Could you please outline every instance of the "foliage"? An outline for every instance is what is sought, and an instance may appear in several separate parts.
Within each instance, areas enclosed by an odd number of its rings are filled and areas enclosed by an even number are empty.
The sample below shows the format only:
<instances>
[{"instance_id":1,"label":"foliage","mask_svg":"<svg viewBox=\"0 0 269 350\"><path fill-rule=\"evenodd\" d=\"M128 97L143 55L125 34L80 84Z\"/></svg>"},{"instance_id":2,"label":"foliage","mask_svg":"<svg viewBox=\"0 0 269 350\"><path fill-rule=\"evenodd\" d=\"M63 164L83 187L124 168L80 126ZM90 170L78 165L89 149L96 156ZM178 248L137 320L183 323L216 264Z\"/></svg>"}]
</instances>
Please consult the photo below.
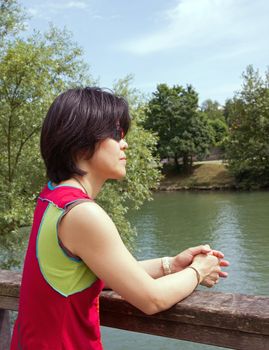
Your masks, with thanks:
<instances>
[{"instance_id":1,"label":"foliage","mask_svg":"<svg viewBox=\"0 0 269 350\"><path fill-rule=\"evenodd\" d=\"M127 158L127 175L125 179L119 182L110 182L105 185L97 200L101 205L105 207L108 212L112 217L124 241L128 244L129 248L132 248L132 239L135 234L135 230L125 218L124 214L126 214L130 208L138 209L144 201L152 199L151 190L157 188L160 180L160 165L159 158L152 155L156 152L157 138L153 134L143 128L142 124L145 118L145 104L143 98L137 90L131 87L132 80L132 76L128 75L127 77L116 82L113 88L116 94L123 96L128 100L132 121L131 129L127 136L128 149L126 150Z\"/></svg>"},{"instance_id":2,"label":"foliage","mask_svg":"<svg viewBox=\"0 0 269 350\"><path fill-rule=\"evenodd\" d=\"M17 266L22 258L18 251L22 244L25 236L21 234L21 227L31 225L33 210L38 193L46 181L43 164L39 152L39 136L41 124L48 108L55 96L68 88L96 84L88 72L88 68L82 60L82 51L72 40L71 34L65 30L61 31L52 26L46 34L35 33L27 39L22 39L14 36L11 40L6 37L0 56L0 143L1 147L0 164L0 191L1 195L0 206L0 252L6 251L0 262L2 267ZM114 220L124 238L128 239L134 231L125 217L128 207L139 207L145 199L150 199L150 188L156 188L159 178L158 159L151 156L156 144L156 138L142 128L140 121L144 118L144 109L141 98L135 89L130 88L131 75L118 82L115 86L116 92L124 95L130 101L131 112L134 117L132 131L128 137L129 149L128 175L127 179L119 183L111 182L106 186L99 199ZM15 11L9 15L15 19L20 17L18 10L15 5L9 9ZM10 26L10 30L14 35L15 27Z\"/></svg>"},{"instance_id":3,"label":"foliage","mask_svg":"<svg viewBox=\"0 0 269 350\"><path fill-rule=\"evenodd\" d=\"M269 73L267 73L263 79L259 74L259 72L254 70L253 66L248 66L246 70L243 74L243 83L241 91L237 93L233 100L229 100L229 107L227 116L230 126L230 134L227 145L227 155L230 169L235 176L238 182L240 187L246 188L261 187L269 187L269 141L268 137L269 131Z\"/></svg>"},{"instance_id":4,"label":"foliage","mask_svg":"<svg viewBox=\"0 0 269 350\"><path fill-rule=\"evenodd\" d=\"M214 140L213 145L216 147L222 147L228 135L228 127L225 120L223 107L216 101L212 101L211 99L207 99L202 103L201 110L205 115L207 118L209 122L209 124L213 131L213 136Z\"/></svg>"},{"instance_id":5,"label":"foliage","mask_svg":"<svg viewBox=\"0 0 269 350\"><path fill-rule=\"evenodd\" d=\"M48 32L43 35L35 33L27 39L22 39L13 36L13 40L6 39L0 56L0 99L1 103L0 118L0 143L1 147L0 166L0 191L1 195L0 208L0 225L1 231L0 242L2 247L8 247L10 251L2 262L2 266L14 265L18 262L15 251L22 236L18 234L19 227L31 224L32 213L36 196L45 180L43 165L39 153L39 133L42 120L50 104L56 95L70 86L85 83L90 80L85 65L81 59L82 51L76 44L72 42L70 33L56 29L52 26ZM13 18L18 18L19 14L13 13Z\"/></svg>"},{"instance_id":6,"label":"foliage","mask_svg":"<svg viewBox=\"0 0 269 350\"><path fill-rule=\"evenodd\" d=\"M212 99L208 99L204 101L201 106L201 110L207 115L208 119L213 120L222 120L224 119L223 110L222 106L219 103L219 102L211 100Z\"/></svg>"},{"instance_id":7,"label":"foliage","mask_svg":"<svg viewBox=\"0 0 269 350\"><path fill-rule=\"evenodd\" d=\"M231 126L232 121L230 119L231 116L236 114L236 100L234 98L230 98L226 100L223 111L224 117L227 124L230 129Z\"/></svg>"},{"instance_id":8,"label":"foliage","mask_svg":"<svg viewBox=\"0 0 269 350\"><path fill-rule=\"evenodd\" d=\"M16 35L18 32L24 28L24 20L26 19L26 15L24 11L19 4L17 0L0 0L0 48L4 44L8 37L12 35Z\"/></svg>"},{"instance_id":9,"label":"foliage","mask_svg":"<svg viewBox=\"0 0 269 350\"><path fill-rule=\"evenodd\" d=\"M157 133L159 138L158 145L158 151L161 158L166 158L173 157L177 166L178 164L178 158L182 157L184 169L189 169L192 165L193 156L202 157L206 155L213 140L212 130L209 125L207 118L198 110L198 95L190 85L185 88L181 86L174 86L171 88L164 84L157 85L157 91L153 93L153 98L148 102L147 118L145 122L145 127Z\"/></svg>"},{"instance_id":10,"label":"foliage","mask_svg":"<svg viewBox=\"0 0 269 350\"><path fill-rule=\"evenodd\" d=\"M209 119L209 124L213 131L213 135L214 143L213 141L214 146L218 147L222 147L226 140L228 136L228 127L224 120L220 119Z\"/></svg>"}]
</instances>

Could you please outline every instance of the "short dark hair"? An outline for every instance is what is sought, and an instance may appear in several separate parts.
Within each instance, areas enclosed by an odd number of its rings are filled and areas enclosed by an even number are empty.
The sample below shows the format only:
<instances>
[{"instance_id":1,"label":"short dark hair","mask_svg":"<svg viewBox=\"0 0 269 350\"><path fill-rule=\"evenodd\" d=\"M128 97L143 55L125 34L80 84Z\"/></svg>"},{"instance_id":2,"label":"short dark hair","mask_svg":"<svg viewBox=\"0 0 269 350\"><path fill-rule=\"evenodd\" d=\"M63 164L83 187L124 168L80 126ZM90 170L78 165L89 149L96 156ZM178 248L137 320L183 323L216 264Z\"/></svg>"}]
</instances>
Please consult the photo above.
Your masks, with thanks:
<instances>
[{"instance_id":1,"label":"short dark hair","mask_svg":"<svg viewBox=\"0 0 269 350\"><path fill-rule=\"evenodd\" d=\"M41 132L41 142L40 140L41 153L44 160L49 180L58 183L75 175L85 175L84 171L77 167L75 160L79 151L86 151L89 158L93 155L95 148L97 142L105 139L110 136L117 125L121 127L126 135L130 126L130 118L128 104L124 98L116 95L109 91L96 87L88 87L67 90L56 98L50 107L44 120Z\"/></svg>"}]
</instances>

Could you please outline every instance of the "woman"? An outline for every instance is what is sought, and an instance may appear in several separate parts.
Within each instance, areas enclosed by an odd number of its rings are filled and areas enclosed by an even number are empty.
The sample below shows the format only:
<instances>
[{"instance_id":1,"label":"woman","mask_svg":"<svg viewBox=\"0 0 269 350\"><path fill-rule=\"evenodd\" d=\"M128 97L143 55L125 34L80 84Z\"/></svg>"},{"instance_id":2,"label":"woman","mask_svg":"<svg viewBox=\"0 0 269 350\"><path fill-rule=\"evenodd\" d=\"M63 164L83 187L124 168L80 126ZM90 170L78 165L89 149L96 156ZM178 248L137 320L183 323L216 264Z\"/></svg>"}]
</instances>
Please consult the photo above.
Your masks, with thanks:
<instances>
[{"instance_id":1,"label":"woman","mask_svg":"<svg viewBox=\"0 0 269 350\"><path fill-rule=\"evenodd\" d=\"M228 275L219 267L228 265L221 252L210 250L209 246L201 246L189 249L174 257L166 257L141 262L137 262L124 245L113 222L103 209L94 200L107 179L122 179L126 173L126 150L128 146L124 138L129 128L130 118L126 100L98 88L71 89L57 97L51 106L44 121L41 134L41 152L46 166L49 182L39 195L23 271L18 318L14 330L11 349L40 350L79 350L102 349L100 337L98 305L98 296L105 284L117 292L130 303L149 315L167 309L190 294L199 283L211 287L222 277Z\"/></svg>"}]
</instances>

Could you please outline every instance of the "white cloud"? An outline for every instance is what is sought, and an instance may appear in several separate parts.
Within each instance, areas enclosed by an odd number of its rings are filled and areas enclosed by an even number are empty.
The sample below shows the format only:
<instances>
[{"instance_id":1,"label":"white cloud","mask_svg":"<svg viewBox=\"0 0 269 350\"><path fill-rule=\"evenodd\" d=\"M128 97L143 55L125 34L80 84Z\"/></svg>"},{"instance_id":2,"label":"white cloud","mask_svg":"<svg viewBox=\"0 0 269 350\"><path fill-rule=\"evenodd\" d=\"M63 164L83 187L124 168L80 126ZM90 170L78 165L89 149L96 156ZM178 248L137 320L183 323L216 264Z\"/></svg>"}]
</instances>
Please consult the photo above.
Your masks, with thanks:
<instances>
[{"instance_id":1,"label":"white cloud","mask_svg":"<svg viewBox=\"0 0 269 350\"><path fill-rule=\"evenodd\" d=\"M255 18L255 12L264 6L269 10L267 0L257 0L254 2L250 0L179 0L176 6L163 13L163 17L164 21L160 21L161 29L154 33L148 33L143 36L121 44L120 48L131 53L139 55L144 55L173 48L200 47L216 44L232 45L233 43L240 44L240 41L244 42L246 39L255 41L255 36L264 25L268 27L266 17L261 14L260 18L261 22ZM251 32L248 31L251 27Z\"/></svg>"},{"instance_id":2,"label":"white cloud","mask_svg":"<svg viewBox=\"0 0 269 350\"><path fill-rule=\"evenodd\" d=\"M91 19L98 21L108 21L106 20L114 21L120 18L120 14L113 14L113 13L108 16L104 16L97 11L93 8L91 0L69 1L61 0L57 0L54 2L51 0L46 0L41 3L41 1L36 3L31 7L27 9L30 16L31 17L54 22L55 20L55 16L60 14L66 18L74 13L72 11L78 11L83 12L83 14L87 13L88 18L91 17Z\"/></svg>"},{"instance_id":3,"label":"white cloud","mask_svg":"<svg viewBox=\"0 0 269 350\"><path fill-rule=\"evenodd\" d=\"M72 9L84 9L88 8L89 5L90 4L85 1L67 1L69 2L64 2L50 3L48 4L49 8L57 10Z\"/></svg>"},{"instance_id":4,"label":"white cloud","mask_svg":"<svg viewBox=\"0 0 269 350\"><path fill-rule=\"evenodd\" d=\"M50 19L49 15L54 14L62 13L63 11L70 10L84 10L88 9L90 5L89 1L58 1L60 0L56 1L58 2L46 1L41 4L38 4L28 9L29 14L34 17L46 19Z\"/></svg>"},{"instance_id":5,"label":"white cloud","mask_svg":"<svg viewBox=\"0 0 269 350\"><path fill-rule=\"evenodd\" d=\"M51 20L51 18L48 14L48 11L41 7L34 7L27 9L27 10L29 14L31 18L32 17L45 20Z\"/></svg>"},{"instance_id":6,"label":"white cloud","mask_svg":"<svg viewBox=\"0 0 269 350\"><path fill-rule=\"evenodd\" d=\"M34 8L30 8L29 7L28 12L31 16L36 16L38 14L38 10Z\"/></svg>"}]
</instances>

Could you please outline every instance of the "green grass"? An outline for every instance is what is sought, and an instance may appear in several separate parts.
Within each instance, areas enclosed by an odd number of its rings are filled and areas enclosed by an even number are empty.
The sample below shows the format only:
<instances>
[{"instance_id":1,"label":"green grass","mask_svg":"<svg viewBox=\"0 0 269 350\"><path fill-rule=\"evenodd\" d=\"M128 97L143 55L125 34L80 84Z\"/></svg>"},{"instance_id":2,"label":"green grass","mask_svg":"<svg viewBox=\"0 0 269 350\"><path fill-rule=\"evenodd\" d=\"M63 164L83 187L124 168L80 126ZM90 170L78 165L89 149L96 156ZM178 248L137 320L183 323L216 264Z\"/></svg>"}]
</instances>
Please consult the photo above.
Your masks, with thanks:
<instances>
[{"instance_id":1,"label":"green grass","mask_svg":"<svg viewBox=\"0 0 269 350\"><path fill-rule=\"evenodd\" d=\"M187 175L177 174L174 172L170 172L166 174L160 185L160 189L165 190L190 189L217 189L234 188L234 178L229 174L228 170L224 164L220 163L203 163L201 164L196 164L193 166L193 170L191 174Z\"/></svg>"}]
</instances>

